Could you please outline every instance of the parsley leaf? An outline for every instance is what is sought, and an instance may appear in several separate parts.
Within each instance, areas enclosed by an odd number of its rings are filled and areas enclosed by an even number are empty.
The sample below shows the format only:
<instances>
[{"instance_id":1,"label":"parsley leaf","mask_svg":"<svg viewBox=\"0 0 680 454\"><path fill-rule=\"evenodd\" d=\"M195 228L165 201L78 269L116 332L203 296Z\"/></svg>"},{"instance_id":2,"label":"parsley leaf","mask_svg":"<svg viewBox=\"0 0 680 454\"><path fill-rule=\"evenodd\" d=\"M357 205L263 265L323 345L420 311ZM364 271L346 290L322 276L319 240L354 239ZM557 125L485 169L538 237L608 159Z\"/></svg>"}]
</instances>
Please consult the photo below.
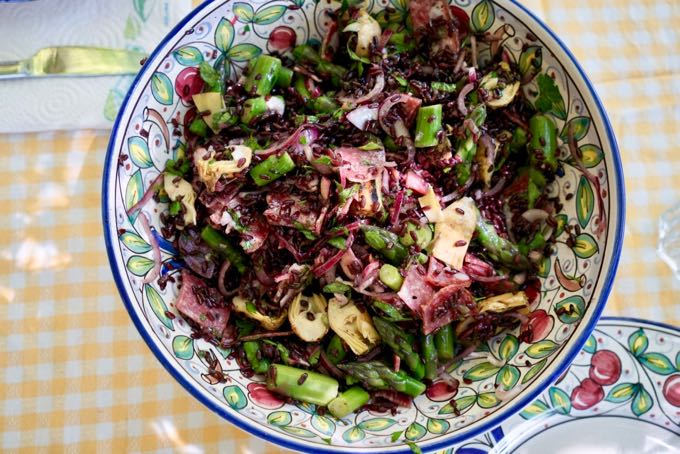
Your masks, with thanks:
<instances>
[{"instance_id":1,"label":"parsley leaf","mask_svg":"<svg viewBox=\"0 0 680 454\"><path fill-rule=\"evenodd\" d=\"M360 188L360 184L355 184L349 188L343 189L340 184L338 184L339 188L339 196L340 204L343 204L353 196L359 192Z\"/></svg>"},{"instance_id":2,"label":"parsley leaf","mask_svg":"<svg viewBox=\"0 0 680 454\"><path fill-rule=\"evenodd\" d=\"M365 57L361 57L354 52L351 48L350 46L350 42L348 40L347 49L350 58L355 61L367 64L371 63L369 59Z\"/></svg>"},{"instance_id":3,"label":"parsley leaf","mask_svg":"<svg viewBox=\"0 0 680 454\"><path fill-rule=\"evenodd\" d=\"M369 151L382 150L383 146L382 145L378 143L373 141L370 141L358 148L361 150L364 151ZM369 164L370 166L370 161Z\"/></svg>"},{"instance_id":4,"label":"parsley leaf","mask_svg":"<svg viewBox=\"0 0 680 454\"><path fill-rule=\"evenodd\" d=\"M200 63L199 69L200 75L203 80L208 86L208 92L221 92L221 78L220 73L216 70L207 62L204 61Z\"/></svg>"},{"instance_id":5,"label":"parsley leaf","mask_svg":"<svg viewBox=\"0 0 680 454\"><path fill-rule=\"evenodd\" d=\"M539 91L539 95L535 102L535 107L538 111L543 113L552 112L559 116L565 109L564 102L558 87L553 79L549 76L545 74L538 75L537 82Z\"/></svg>"},{"instance_id":6,"label":"parsley leaf","mask_svg":"<svg viewBox=\"0 0 680 454\"><path fill-rule=\"evenodd\" d=\"M336 237L335 237L328 240L328 244L335 247L336 248L341 250L346 248L346 238L340 236Z\"/></svg>"},{"instance_id":7,"label":"parsley leaf","mask_svg":"<svg viewBox=\"0 0 680 454\"><path fill-rule=\"evenodd\" d=\"M227 111L219 112L213 116L213 127L216 129L221 129L222 127L226 127L231 126L237 123L238 117L228 110Z\"/></svg>"},{"instance_id":8,"label":"parsley leaf","mask_svg":"<svg viewBox=\"0 0 680 454\"><path fill-rule=\"evenodd\" d=\"M169 209L169 215L174 216L178 215L181 211L181 203L178 201L174 201L170 204Z\"/></svg>"},{"instance_id":9,"label":"parsley leaf","mask_svg":"<svg viewBox=\"0 0 680 454\"><path fill-rule=\"evenodd\" d=\"M347 285L340 282L332 282L324 287L322 290L325 293L338 293L343 294L351 290L351 287Z\"/></svg>"},{"instance_id":10,"label":"parsley leaf","mask_svg":"<svg viewBox=\"0 0 680 454\"><path fill-rule=\"evenodd\" d=\"M306 237L305 238L311 241L315 240L316 236L308 229L302 224L300 222L296 221L293 224L294 228L304 235Z\"/></svg>"},{"instance_id":11,"label":"parsley leaf","mask_svg":"<svg viewBox=\"0 0 680 454\"><path fill-rule=\"evenodd\" d=\"M256 325L252 320L235 317L235 323L239 333L239 336L244 336L248 335L255 329Z\"/></svg>"},{"instance_id":12,"label":"parsley leaf","mask_svg":"<svg viewBox=\"0 0 680 454\"><path fill-rule=\"evenodd\" d=\"M183 178L190 169L190 163L188 160L182 159L175 160L169 159L166 163L165 171L170 174L179 176Z\"/></svg>"},{"instance_id":13,"label":"parsley leaf","mask_svg":"<svg viewBox=\"0 0 680 454\"><path fill-rule=\"evenodd\" d=\"M320 165L328 165L328 166L332 165L332 160L329 156L325 155L323 155L313 161L312 162L312 163Z\"/></svg>"}]
</instances>

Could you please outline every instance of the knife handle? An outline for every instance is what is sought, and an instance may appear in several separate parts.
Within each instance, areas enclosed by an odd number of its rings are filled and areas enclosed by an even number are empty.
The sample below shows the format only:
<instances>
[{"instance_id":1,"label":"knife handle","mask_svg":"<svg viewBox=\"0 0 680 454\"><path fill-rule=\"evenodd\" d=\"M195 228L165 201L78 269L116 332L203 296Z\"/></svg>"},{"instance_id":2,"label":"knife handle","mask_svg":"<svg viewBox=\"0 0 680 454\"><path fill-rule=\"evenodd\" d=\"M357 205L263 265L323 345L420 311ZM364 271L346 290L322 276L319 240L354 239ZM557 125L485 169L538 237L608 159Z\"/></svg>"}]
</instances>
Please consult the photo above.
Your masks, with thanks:
<instances>
[{"instance_id":1,"label":"knife handle","mask_svg":"<svg viewBox=\"0 0 680 454\"><path fill-rule=\"evenodd\" d=\"M12 62L0 62L0 79L10 79L24 77L21 70L21 61L14 61Z\"/></svg>"}]
</instances>

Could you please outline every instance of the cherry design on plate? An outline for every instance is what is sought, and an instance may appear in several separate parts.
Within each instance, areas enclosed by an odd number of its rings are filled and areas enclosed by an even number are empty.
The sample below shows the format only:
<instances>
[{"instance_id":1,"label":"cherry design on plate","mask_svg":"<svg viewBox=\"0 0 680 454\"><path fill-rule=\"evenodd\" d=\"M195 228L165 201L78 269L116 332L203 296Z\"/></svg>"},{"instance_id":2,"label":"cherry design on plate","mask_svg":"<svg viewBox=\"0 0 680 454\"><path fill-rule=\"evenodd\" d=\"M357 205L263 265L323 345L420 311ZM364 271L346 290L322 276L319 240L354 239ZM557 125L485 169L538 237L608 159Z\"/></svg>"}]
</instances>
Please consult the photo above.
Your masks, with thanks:
<instances>
[{"instance_id":1,"label":"cherry design on plate","mask_svg":"<svg viewBox=\"0 0 680 454\"><path fill-rule=\"evenodd\" d=\"M602 386L589 378L585 378L572 392L570 399L574 408L580 410L585 410L590 408L603 400L605 395Z\"/></svg>"},{"instance_id":2,"label":"cherry design on plate","mask_svg":"<svg viewBox=\"0 0 680 454\"><path fill-rule=\"evenodd\" d=\"M670 376L665 380L663 388L663 394L667 401L672 405L676 407L680 407L680 374L676 374Z\"/></svg>"},{"instance_id":3,"label":"cherry design on plate","mask_svg":"<svg viewBox=\"0 0 680 454\"><path fill-rule=\"evenodd\" d=\"M591 364L589 372L589 377L596 383L603 386L611 385L617 382L620 377L622 368L621 361L615 353L609 350L601 350L594 354L591 359Z\"/></svg>"},{"instance_id":4,"label":"cherry design on plate","mask_svg":"<svg viewBox=\"0 0 680 454\"><path fill-rule=\"evenodd\" d=\"M603 386L611 385L617 382L621 375L622 366L619 357L613 352L609 350L600 350L593 354L589 371L589 378L586 378L572 391L570 399L574 408L580 410L587 410L603 400L605 396Z\"/></svg>"}]
</instances>

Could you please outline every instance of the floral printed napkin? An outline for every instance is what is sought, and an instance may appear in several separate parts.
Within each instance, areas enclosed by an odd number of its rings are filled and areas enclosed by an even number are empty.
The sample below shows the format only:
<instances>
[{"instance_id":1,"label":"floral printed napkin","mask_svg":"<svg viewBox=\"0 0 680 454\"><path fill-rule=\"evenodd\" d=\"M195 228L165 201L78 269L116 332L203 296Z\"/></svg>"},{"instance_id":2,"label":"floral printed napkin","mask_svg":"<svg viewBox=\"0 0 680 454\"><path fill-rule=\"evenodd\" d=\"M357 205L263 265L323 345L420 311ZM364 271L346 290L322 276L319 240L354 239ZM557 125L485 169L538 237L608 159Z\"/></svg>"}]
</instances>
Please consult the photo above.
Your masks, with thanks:
<instances>
[{"instance_id":1,"label":"floral printed napkin","mask_svg":"<svg viewBox=\"0 0 680 454\"><path fill-rule=\"evenodd\" d=\"M94 46L152 51L174 25L190 11L191 0L90 0L86 2L67 0L37 0L32 2L0 3L0 62L28 58L41 48L62 45ZM0 81L0 133L94 128L107 129L111 127L133 76L104 76L100 77L73 77L21 79Z\"/></svg>"}]
</instances>

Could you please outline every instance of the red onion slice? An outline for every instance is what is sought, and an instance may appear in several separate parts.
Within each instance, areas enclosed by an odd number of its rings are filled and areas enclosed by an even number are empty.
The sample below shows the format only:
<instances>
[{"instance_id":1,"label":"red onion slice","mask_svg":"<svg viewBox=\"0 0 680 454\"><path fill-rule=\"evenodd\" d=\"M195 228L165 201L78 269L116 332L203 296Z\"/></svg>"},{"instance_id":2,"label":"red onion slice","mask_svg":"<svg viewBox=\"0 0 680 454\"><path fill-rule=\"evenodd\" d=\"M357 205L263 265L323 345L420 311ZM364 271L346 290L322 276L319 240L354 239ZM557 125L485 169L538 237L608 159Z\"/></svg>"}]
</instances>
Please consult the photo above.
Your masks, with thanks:
<instances>
[{"instance_id":1,"label":"red onion slice","mask_svg":"<svg viewBox=\"0 0 680 454\"><path fill-rule=\"evenodd\" d=\"M468 114L468 110L465 104L465 99L467 95L473 91L475 87L473 83L467 83L461 90L458 96L457 101L457 106L460 112L464 116Z\"/></svg>"},{"instance_id":2,"label":"red onion slice","mask_svg":"<svg viewBox=\"0 0 680 454\"><path fill-rule=\"evenodd\" d=\"M254 152L257 155L263 157L267 157L280 151L291 147L295 145L299 145L299 139L301 134L304 133L307 140L306 145L309 145L315 141L319 135L319 130L318 125L307 123L302 125L288 138L275 144L268 148L263 150L258 150Z\"/></svg>"},{"instance_id":3,"label":"red onion slice","mask_svg":"<svg viewBox=\"0 0 680 454\"><path fill-rule=\"evenodd\" d=\"M544 210L540 209L531 209L524 211L521 216L526 220L531 223L538 221L544 221L549 218L549 213Z\"/></svg>"},{"instance_id":4,"label":"red onion slice","mask_svg":"<svg viewBox=\"0 0 680 454\"><path fill-rule=\"evenodd\" d=\"M334 47L337 47L337 31L338 27L336 21L332 21L329 25L321 45L319 55L320 53L321 58L327 61L332 61L332 56L331 51L334 51Z\"/></svg>"},{"instance_id":5,"label":"red onion slice","mask_svg":"<svg viewBox=\"0 0 680 454\"><path fill-rule=\"evenodd\" d=\"M372 70L376 69L379 71L376 77L375 84L373 88L366 94L357 98L353 98L344 96L337 98L340 102L349 104L354 105L358 105L370 101L383 91L385 87L385 79L384 74L380 68L376 66L372 66Z\"/></svg>"},{"instance_id":6,"label":"red onion slice","mask_svg":"<svg viewBox=\"0 0 680 454\"><path fill-rule=\"evenodd\" d=\"M154 196L156 186L159 184L164 176L164 172L160 172L157 177L153 180L140 200L135 204L127 210L126 214L130 217L134 215L142 209L149 201Z\"/></svg>"},{"instance_id":7,"label":"red onion slice","mask_svg":"<svg viewBox=\"0 0 680 454\"><path fill-rule=\"evenodd\" d=\"M412 96L405 94L395 94L385 99L381 104L378 113L378 120L381 126L386 133L391 134L392 132L391 128L385 122L386 117L390 111L395 105L403 103L407 105L407 118L405 119L407 123L411 123L416 113L422 102L421 100ZM408 133L404 134L403 131L401 134L397 134L397 137L408 136Z\"/></svg>"},{"instance_id":8,"label":"red onion slice","mask_svg":"<svg viewBox=\"0 0 680 454\"><path fill-rule=\"evenodd\" d=\"M405 195L405 192L400 190L395 197L394 203L391 210L390 221L392 224L396 224L398 221Z\"/></svg>"},{"instance_id":9,"label":"red onion slice","mask_svg":"<svg viewBox=\"0 0 680 454\"><path fill-rule=\"evenodd\" d=\"M353 234L350 234L346 241L346 249L341 250L339 251L324 263L313 269L313 273L317 278L322 276L328 272L332 268L339 263L346 252L352 245L354 238Z\"/></svg>"},{"instance_id":10,"label":"red onion slice","mask_svg":"<svg viewBox=\"0 0 680 454\"><path fill-rule=\"evenodd\" d=\"M358 107L350 112L346 114L346 119L353 125L357 128L361 130L365 130L367 125L369 121L376 121L378 118L378 107L371 107L368 105L364 105Z\"/></svg>"}]
</instances>

